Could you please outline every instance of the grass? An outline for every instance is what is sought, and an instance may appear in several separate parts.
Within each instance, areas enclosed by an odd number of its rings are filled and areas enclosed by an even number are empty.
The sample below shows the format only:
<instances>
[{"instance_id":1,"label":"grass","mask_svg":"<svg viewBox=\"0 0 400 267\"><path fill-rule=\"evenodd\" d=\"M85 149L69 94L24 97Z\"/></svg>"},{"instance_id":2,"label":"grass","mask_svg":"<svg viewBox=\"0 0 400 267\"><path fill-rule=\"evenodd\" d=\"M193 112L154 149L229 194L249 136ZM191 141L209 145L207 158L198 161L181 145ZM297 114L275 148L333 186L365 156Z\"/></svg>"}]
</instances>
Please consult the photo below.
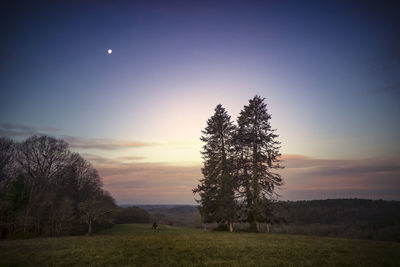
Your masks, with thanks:
<instances>
[{"instance_id":1,"label":"grass","mask_svg":"<svg viewBox=\"0 0 400 267\"><path fill-rule=\"evenodd\" d=\"M400 266L400 243L306 236L277 234L206 232L200 230L161 225L159 230L152 230L150 225L140 224L117 225L101 233L88 237L83 236L55 238L42 238L27 240L0 241L0 266Z\"/></svg>"}]
</instances>

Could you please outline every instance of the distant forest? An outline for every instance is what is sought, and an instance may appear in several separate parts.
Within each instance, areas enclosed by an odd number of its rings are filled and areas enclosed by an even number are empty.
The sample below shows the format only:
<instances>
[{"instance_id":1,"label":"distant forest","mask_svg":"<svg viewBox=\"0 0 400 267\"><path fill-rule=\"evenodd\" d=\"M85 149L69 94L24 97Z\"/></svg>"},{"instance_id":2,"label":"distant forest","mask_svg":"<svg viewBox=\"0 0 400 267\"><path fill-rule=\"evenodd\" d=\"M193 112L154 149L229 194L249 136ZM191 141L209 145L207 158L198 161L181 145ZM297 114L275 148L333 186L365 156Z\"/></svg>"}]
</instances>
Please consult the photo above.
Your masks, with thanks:
<instances>
[{"instance_id":1,"label":"distant forest","mask_svg":"<svg viewBox=\"0 0 400 267\"><path fill-rule=\"evenodd\" d=\"M274 203L273 215L276 221L272 224L271 231L276 232L317 235L341 237L394 241L400 241L400 201L394 201L374 200L356 199L330 199L326 200L296 201L285 202L281 201Z\"/></svg>"},{"instance_id":2,"label":"distant forest","mask_svg":"<svg viewBox=\"0 0 400 267\"><path fill-rule=\"evenodd\" d=\"M378 240L395 241L400 242L400 201L394 201L357 199L329 199L327 200L295 201L278 201L272 203L272 214L270 222L270 232L295 234L314 235ZM218 227L217 223L202 224L197 206L193 205L179 205L175 206L159 205L141 205L140 207L148 211L152 218L156 218L161 222L165 224L171 224L190 227L205 228L211 230ZM247 227L246 223L234 223L235 231L247 231ZM267 231L265 222L260 228L264 231Z\"/></svg>"}]
</instances>

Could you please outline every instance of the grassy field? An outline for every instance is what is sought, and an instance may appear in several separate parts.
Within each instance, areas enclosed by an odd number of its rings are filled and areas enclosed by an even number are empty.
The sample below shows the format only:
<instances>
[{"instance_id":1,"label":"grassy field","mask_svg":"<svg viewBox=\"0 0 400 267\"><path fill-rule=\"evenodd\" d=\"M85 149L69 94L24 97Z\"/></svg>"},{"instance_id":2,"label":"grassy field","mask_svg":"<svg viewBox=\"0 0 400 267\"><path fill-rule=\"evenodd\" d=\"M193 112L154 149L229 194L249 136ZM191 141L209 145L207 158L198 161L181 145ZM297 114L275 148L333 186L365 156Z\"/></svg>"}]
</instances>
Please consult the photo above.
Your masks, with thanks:
<instances>
[{"instance_id":1,"label":"grassy field","mask_svg":"<svg viewBox=\"0 0 400 267\"><path fill-rule=\"evenodd\" d=\"M117 225L110 229L98 234L88 237L43 238L27 240L0 241L0 266L134 266L400 266L400 243L305 236L277 234L236 233L216 232L205 232L201 230L168 226L161 225L159 230L152 230L150 225L140 224L131 224L127 225Z\"/></svg>"}]
</instances>

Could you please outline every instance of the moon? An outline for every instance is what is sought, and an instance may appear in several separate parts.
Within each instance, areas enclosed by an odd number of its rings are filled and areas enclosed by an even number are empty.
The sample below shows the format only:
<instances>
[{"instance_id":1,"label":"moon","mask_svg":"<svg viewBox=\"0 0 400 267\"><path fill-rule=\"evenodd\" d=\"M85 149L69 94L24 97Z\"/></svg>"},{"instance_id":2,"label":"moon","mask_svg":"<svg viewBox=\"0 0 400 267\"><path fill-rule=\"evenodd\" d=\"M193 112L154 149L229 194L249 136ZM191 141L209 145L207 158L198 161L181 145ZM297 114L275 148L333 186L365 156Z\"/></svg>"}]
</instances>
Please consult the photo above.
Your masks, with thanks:
<instances>
[{"instance_id":1,"label":"moon","mask_svg":"<svg viewBox=\"0 0 400 267\"><path fill-rule=\"evenodd\" d=\"M112 53L112 49L108 49L107 52L108 55L111 55Z\"/></svg>"}]
</instances>

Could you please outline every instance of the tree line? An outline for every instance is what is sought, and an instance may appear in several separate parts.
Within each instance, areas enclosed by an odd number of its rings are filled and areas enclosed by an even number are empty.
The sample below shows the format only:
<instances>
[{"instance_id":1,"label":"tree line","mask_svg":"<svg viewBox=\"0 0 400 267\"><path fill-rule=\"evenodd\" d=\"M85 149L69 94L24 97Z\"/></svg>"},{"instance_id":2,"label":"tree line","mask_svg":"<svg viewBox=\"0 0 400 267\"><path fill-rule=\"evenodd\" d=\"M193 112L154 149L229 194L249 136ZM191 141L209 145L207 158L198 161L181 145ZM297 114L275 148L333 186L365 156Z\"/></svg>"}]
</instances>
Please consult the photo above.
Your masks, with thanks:
<instances>
[{"instance_id":1,"label":"tree line","mask_svg":"<svg viewBox=\"0 0 400 267\"><path fill-rule=\"evenodd\" d=\"M280 219L270 227L272 232L296 234L306 234L352 238L356 238L391 241L400 241L400 201L393 201L362 199L328 199L324 200L294 201L278 201L273 203L273 214L275 218Z\"/></svg>"},{"instance_id":2,"label":"tree line","mask_svg":"<svg viewBox=\"0 0 400 267\"><path fill-rule=\"evenodd\" d=\"M115 222L126 221L132 211L117 207L114 200L109 193L102 188L102 182L98 173L89 162L76 153L70 151L67 143L62 140L47 136L32 136L21 142L17 142L4 137L0 138L0 225L1 237L55 236L85 233L89 234L93 231L93 227L99 228L111 225Z\"/></svg>"},{"instance_id":3,"label":"tree line","mask_svg":"<svg viewBox=\"0 0 400 267\"><path fill-rule=\"evenodd\" d=\"M272 128L270 123L271 117L264 102L265 98L254 96L238 115L236 126L221 104L217 105L213 116L207 120L207 127L203 130L201 139L204 143L202 155L204 165L201 171L203 175L199 185L193 189L194 193L199 195L199 209L203 223L217 222L222 228L226 227L233 232L233 222L248 222L252 231L259 231L259 223L271 221L271 200L277 199L275 189L283 184L282 178L276 170L282 168L280 157L280 144L276 130Z\"/></svg>"}]
</instances>

